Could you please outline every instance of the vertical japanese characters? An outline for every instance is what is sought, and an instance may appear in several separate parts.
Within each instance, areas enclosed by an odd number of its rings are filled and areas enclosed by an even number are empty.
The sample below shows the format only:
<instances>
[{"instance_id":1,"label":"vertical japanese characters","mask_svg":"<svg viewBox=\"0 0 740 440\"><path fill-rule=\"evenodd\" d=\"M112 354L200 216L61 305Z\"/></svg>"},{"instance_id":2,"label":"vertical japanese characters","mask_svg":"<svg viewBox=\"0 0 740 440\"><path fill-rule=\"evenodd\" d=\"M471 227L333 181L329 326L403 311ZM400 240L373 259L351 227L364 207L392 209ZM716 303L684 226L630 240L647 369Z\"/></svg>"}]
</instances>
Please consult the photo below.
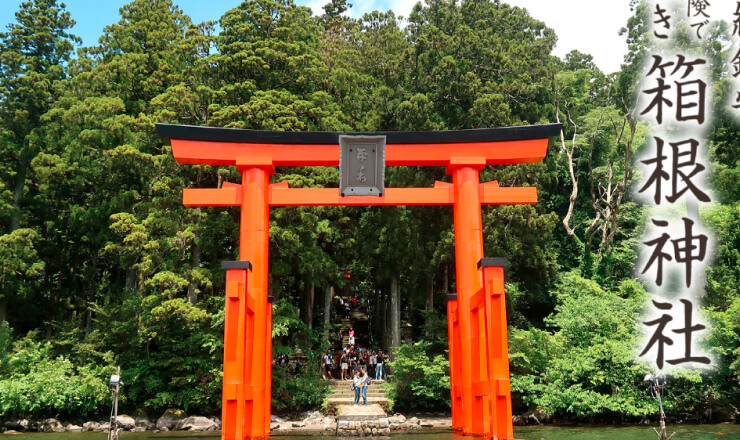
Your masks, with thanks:
<instances>
[{"instance_id":1,"label":"vertical japanese characters","mask_svg":"<svg viewBox=\"0 0 740 440\"><path fill-rule=\"evenodd\" d=\"M730 53L734 54L729 61L731 74L734 79L732 93L730 95L730 100L729 105L733 110L733 112L738 119L740 119L740 81L737 76L740 76L740 1L734 1L734 12L732 12L731 35L733 49Z\"/></svg>"},{"instance_id":2,"label":"vertical japanese characters","mask_svg":"<svg viewBox=\"0 0 740 440\"><path fill-rule=\"evenodd\" d=\"M710 365L711 361L700 345L708 330L699 313L700 298L704 296L705 272L712 253L712 239L703 227L699 214L700 207L713 201L707 186L706 135L711 115L710 89L707 57L700 49L705 30L711 19L711 5L708 1L688 0L684 5L658 1L651 10L653 17L653 39L638 90L638 109L643 120L650 125L652 135L638 164L643 178L636 188L637 195L649 205L645 235L642 244L638 271L653 297L648 307L648 315L643 321L645 337L639 356L660 369L670 366L692 368ZM681 20L686 24L694 43L676 50L672 34Z\"/></svg>"}]
</instances>

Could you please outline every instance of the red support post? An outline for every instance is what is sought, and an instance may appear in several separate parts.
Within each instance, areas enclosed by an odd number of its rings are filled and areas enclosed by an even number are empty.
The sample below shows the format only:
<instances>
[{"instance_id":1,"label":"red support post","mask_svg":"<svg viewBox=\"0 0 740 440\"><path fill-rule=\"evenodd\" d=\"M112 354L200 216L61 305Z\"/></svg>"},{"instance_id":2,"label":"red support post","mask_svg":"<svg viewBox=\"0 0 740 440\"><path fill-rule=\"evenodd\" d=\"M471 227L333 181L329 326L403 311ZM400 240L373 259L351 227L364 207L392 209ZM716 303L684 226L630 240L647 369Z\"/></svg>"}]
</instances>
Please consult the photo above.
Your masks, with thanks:
<instances>
[{"instance_id":1,"label":"red support post","mask_svg":"<svg viewBox=\"0 0 740 440\"><path fill-rule=\"evenodd\" d=\"M244 362L247 334L247 274L251 264L247 261L230 261L222 263L222 268L227 269L226 280L225 320L223 382L222 407L222 440L242 440L245 435L241 421L246 417L248 402L245 398L245 366Z\"/></svg>"},{"instance_id":2,"label":"red support post","mask_svg":"<svg viewBox=\"0 0 740 440\"><path fill-rule=\"evenodd\" d=\"M486 330L488 335L489 379L491 399L490 404L491 418L491 425L490 436L495 439L506 440L513 440L513 430L510 383L505 296L504 285L504 272L502 268L509 264L505 258L484 258L478 264L483 273L486 308Z\"/></svg>"},{"instance_id":3,"label":"red support post","mask_svg":"<svg viewBox=\"0 0 740 440\"><path fill-rule=\"evenodd\" d=\"M450 385L451 398L452 420L452 428L456 431L462 431L463 427L463 412L461 388L461 370L459 328L459 324L457 319L458 305L456 295L449 295L447 303L448 337L451 387Z\"/></svg>"},{"instance_id":4,"label":"red support post","mask_svg":"<svg viewBox=\"0 0 740 440\"><path fill-rule=\"evenodd\" d=\"M268 434L270 433L271 417L271 390L272 368L272 333L273 311L272 303L270 300L267 306L267 315L266 330L267 334L266 339L267 343L265 360L266 364L265 387L265 400L264 407L266 408L264 416L265 422L264 430Z\"/></svg>"},{"instance_id":5,"label":"red support post","mask_svg":"<svg viewBox=\"0 0 740 440\"><path fill-rule=\"evenodd\" d=\"M473 348L479 344L478 335L474 334L478 329L478 321L473 324L473 318L477 318L471 311L471 297L483 287L481 274L477 269L476 265L483 256L481 204L479 174L486 163L485 157L468 157L464 158L452 157L447 170L448 174L452 174L454 191L454 220L458 316L460 341L463 420L463 435L487 435L484 412L489 412L484 406L487 402L483 397L483 393L478 384L482 383L481 371L486 371L486 356L479 356L479 350Z\"/></svg>"},{"instance_id":6,"label":"red support post","mask_svg":"<svg viewBox=\"0 0 740 440\"><path fill-rule=\"evenodd\" d=\"M270 418L270 392L267 388L271 382L271 323L268 314L269 209L269 176L275 172L270 158L237 159L236 165L242 176L242 190L240 232L240 259L251 261L253 270L247 290L248 304L253 303L253 331L250 345L243 361L245 365L245 382L251 393L251 412L243 418L244 438L262 438L269 435L269 423L264 422Z\"/></svg>"}]
</instances>

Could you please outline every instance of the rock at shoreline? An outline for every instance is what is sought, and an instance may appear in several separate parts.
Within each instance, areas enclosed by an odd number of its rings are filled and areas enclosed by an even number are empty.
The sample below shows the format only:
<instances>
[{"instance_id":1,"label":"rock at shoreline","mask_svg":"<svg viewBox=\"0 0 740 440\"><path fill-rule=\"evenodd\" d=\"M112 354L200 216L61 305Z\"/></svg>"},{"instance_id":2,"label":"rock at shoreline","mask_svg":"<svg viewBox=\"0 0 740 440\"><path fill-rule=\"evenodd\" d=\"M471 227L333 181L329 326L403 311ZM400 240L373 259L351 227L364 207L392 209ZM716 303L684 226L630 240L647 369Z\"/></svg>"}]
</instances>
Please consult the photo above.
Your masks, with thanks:
<instances>
[{"instance_id":1,"label":"rock at shoreline","mask_svg":"<svg viewBox=\"0 0 740 440\"><path fill-rule=\"evenodd\" d=\"M97 422L86 422L84 423L83 423L82 427L84 431L95 431L99 429L100 429L101 424Z\"/></svg>"},{"instance_id":2,"label":"rock at shoreline","mask_svg":"<svg viewBox=\"0 0 740 440\"><path fill-rule=\"evenodd\" d=\"M59 433L64 432L64 427L61 422L56 419L52 418L43 419L36 421L32 424L32 429L41 432L50 432Z\"/></svg>"},{"instance_id":3,"label":"rock at shoreline","mask_svg":"<svg viewBox=\"0 0 740 440\"><path fill-rule=\"evenodd\" d=\"M517 426L540 425L551 421L552 416L544 413L540 411L528 411L520 415L513 415L513 424Z\"/></svg>"},{"instance_id":4,"label":"rock at shoreline","mask_svg":"<svg viewBox=\"0 0 740 440\"><path fill-rule=\"evenodd\" d=\"M80 426L72 424L70 424L66 426L66 431L69 432L83 432L83 428Z\"/></svg>"},{"instance_id":5,"label":"rock at shoreline","mask_svg":"<svg viewBox=\"0 0 740 440\"><path fill-rule=\"evenodd\" d=\"M282 423L286 421L285 419L275 415L271 415L271 422L274 423Z\"/></svg>"},{"instance_id":6,"label":"rock at shoreline","mask_svg":"<svg viewBox=\"0 0 740 440\"><path fill-rule=\"evenodd\" d=\"M127 415L120 415L118 416L117 417L117 423L119 427L120 428L126 430L133 430L136 426L136 424L135 419Z\"/></svg>"},{"instance_id":7,"label":"rock at shoreline","mask_svg":"<svg viewBox=\"0 0 740 440\"><path fill-rule=\"evenodd\" d=\"M177 422L174 428L176 430L186 430L192 432L199 432L217 430L217 425L213 421L205 417L199 416L191 416L193 417L188 417Z\"/></svg>"},{"instance_id":8,"label":"rock at shoreline","mask_svg":"<svg viewBox=\"0 0 740 440\"><path fill-rule=\"evenodd\" d=\"M184 411L175 409L169 409L156 421L156 428L161 430L166 427L169 430L173 429L176 424L183 419L187 418L187 415Z\"/></svg>"},{"instance_id":9,"label":"rock at shoreline","mask_svg":"<svg viewBox=\"0 0 740 440\"><path fill-rule=\"evenodd\" d=\"M4 423L4 426L10 430L25 431L28 427L30 422L26 419L17 419L15 420L9 420Z\"/></svg>"},{"instance_id":10,"label":"rock at shoreline","mask_svg":"<svg viewBox=\"0 0 740 440\"><path fill-rule=\"evenodd\" d=\"M318 411L309 412L307 411L302 414L301 418L305 421L321 419L325 416Z\"/></svg>"}]
</instances>

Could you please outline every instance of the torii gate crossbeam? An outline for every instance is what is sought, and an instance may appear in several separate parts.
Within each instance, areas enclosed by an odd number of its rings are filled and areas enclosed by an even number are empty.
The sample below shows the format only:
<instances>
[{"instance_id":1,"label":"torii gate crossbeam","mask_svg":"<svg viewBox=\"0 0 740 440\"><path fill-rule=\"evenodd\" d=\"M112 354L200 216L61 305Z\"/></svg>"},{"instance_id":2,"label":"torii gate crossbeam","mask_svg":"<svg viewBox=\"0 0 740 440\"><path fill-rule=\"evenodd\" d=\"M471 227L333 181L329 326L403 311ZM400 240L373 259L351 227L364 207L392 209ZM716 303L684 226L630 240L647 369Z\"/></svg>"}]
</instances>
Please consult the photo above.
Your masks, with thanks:
<instances>
[{"instance_id":1,"label":"torii gate crossbeam","mask_svg":"<svg viewBox=\"0 0 740 440\"><path fill-rule=\"evenodd\" d=\"M278 132L157 124L158 135L170 140L174 157L179 163L236 166L242 177L242 184L225 184L219 189L188 188L184 190L183 201L186 206L240 206L240 259L221 264L227 270L225 318L222 440L262 439L270 434L272 323L272 310L268 298L269 210L271 206L377 206L400 205L454 205L454 216L457 294L448 299L448 321L453 428L467 434L502 439L513 439L503 269L507 260L500 258L483 258L481 205L532 204L537 202L536 187L502 188L495 182L480 183L479 175L484 166L540 162L545 158L549 137L559 134L560 124L432 132L341 133L347 135L382 135L386 138L385 164L393 166L445 166L453 183L438 182L431 188L387 188L381 196L341 196L339 188L289 188L286 183L269 184L276 166L339 166L339 132Z\"/></svg>"}]
</instances>

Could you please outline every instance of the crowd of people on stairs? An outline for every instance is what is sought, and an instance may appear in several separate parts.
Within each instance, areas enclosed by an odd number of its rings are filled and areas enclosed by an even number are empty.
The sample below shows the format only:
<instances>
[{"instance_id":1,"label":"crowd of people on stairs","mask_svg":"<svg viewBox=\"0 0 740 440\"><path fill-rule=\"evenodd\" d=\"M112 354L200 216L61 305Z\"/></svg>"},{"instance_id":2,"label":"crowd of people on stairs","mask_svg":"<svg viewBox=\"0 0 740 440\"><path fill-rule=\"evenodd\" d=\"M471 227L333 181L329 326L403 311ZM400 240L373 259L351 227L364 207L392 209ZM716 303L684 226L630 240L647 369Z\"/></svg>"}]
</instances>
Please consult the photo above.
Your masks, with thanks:
<instances>
[{"instance_id":1,"label":"crowd of people on stairs","mask_svg":"<svg viewBox=\"0 0 740 440\"><path fill-rule=\"evenodd\" d=\"M388 355L381 351L369 351L361 348L357 348L353 345L348 345L342 349L342 351L334 355L329 349L323 358L323 371L325 379L353 380L355 373L365 371L370 379L383 380L387 377L387 368L383 368L388 360Z\"/></svg>"}]
</instances>

